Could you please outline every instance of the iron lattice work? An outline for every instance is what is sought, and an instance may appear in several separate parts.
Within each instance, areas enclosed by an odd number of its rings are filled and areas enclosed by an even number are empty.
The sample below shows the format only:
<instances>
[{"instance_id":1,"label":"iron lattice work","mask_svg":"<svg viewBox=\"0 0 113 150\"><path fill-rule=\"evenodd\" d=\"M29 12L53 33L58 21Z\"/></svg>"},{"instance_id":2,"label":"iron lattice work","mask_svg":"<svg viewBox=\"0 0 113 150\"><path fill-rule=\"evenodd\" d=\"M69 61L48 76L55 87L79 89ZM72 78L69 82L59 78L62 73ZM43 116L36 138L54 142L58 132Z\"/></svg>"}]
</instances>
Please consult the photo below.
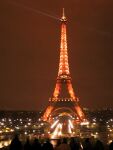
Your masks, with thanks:
<instances>
[{"instance_id":1,"label":"iron lattice work","mask_svg":"<svg viewBox=\"0 0 113 150\"><path fill-rule=\"evenodd\" d=\"M84 114L81 108L78 103L79 100L78 100L77 96L76 96L72 86L72 82L69 67L68 56L67 39L66 27L67 25L67 19L64 13L64 8L63 10L63 14L60 20L61 20L61 35L60 52L60 57L59 64L58 77L57 75L56 85L53 94L52 98L49 99L49 104L44 113L43 117L42 117L44 121L49 121L53 118L51 117L56 111L58 116L59 113L65 113L63 112L69 111L70 113L74 112L72 113L77 116L78 119L79 117L79 121L83 121L85 118ZM63 89L64 85L67 89L68 95L68 97L60 97L61 92L63 92Z\"/></svg>"}]
</instances>

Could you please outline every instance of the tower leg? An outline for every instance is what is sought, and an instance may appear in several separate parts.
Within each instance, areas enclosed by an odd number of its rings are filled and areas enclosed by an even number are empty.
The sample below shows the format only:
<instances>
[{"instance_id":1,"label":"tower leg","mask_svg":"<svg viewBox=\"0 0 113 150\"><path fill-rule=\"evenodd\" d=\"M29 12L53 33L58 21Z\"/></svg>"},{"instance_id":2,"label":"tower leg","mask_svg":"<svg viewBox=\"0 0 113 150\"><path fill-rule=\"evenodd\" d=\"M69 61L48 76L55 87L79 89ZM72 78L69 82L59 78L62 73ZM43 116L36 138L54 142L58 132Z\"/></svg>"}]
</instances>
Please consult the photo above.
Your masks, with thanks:
<instances>
[{"instance_id":1,"label":"tower leg","mask_svg":"<svg viewBox=\"0 0 113 150\"><path fill-rule=\"evenodd\" d=\"M59 96L61 89L61 83L56 83L55 89L53 95L54 98L57 98Z\"/></svg>"},{"instance_id":2,"label":"tower leg","mask_svg":"<svg viewBox=\"0 0 113 150\"><path fill-rule=\"evenodd\" d=\"M71 98L75 100L76 99L73 88L72 87L71 81L68 81L67 83L67 87Z\"/></svg>"},{"instance_id":3,"label":"tower leg","mask_svg":"<svg viewBox=\"0 0 113 150\"><path fill-rule=\"evenodd\" d=\"M44 120L42 121L47 121L53 109L53 106L48 106L42 118Z\"/></svg>"},{"instance_id":4,"label":"tower leg","mask_svg":"<svg viewBox=\"0 0 113 150\"><path fill-rule=\"evenodd\" d=\"M84 114L82 110L78 104L76 104L75 109L77 113L77 115L82 122L85 118Z\"/></svg>"}]
</instances>

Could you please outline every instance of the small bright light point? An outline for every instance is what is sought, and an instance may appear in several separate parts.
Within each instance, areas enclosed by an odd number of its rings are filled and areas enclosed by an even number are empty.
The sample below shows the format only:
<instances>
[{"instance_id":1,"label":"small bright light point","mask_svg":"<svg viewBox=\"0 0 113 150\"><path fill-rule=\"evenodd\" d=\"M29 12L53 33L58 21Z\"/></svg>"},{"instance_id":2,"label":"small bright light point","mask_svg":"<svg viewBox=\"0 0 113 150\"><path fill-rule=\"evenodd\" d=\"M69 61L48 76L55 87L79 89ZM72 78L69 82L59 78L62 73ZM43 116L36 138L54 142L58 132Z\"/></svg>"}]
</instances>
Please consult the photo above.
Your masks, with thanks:
<instances>
[{"instance_id":1,"label":"small bright light point","mask_svg":"<svg viewBox=\"0 0 113 150\"><path fill-rule=\"evenodd\" d=\"M27 135L27 132L23 133L26 135Z\"/></svg>"}]
</instances>

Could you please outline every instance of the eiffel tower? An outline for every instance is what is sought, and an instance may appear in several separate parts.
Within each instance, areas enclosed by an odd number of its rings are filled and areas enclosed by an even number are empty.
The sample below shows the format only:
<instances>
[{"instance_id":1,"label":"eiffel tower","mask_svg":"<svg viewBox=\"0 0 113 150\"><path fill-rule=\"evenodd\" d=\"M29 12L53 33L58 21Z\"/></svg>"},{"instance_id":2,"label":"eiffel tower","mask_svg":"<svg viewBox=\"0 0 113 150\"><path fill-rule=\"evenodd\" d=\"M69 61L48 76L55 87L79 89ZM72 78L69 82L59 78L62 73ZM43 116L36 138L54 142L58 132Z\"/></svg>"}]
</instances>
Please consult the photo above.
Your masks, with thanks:
<instances>
[{"instance_id":1,"label":"eiffel tower","mask_svg":"<svg viewBox=\"0 0 113 150\"><path fill-rule=\"evenodd\" d=\"M68 116L72 116L79 122L81 122L85 120L85 116L79 104L79 100L75 94L75 93L72 86L72 79L70 73L68 60L68 56L67 39L66 27L67 25L67 19L65 15L64 9L63 8L63 13L61 19L60 18L61 26L61 36L60 51L60 55L59 66L58 75L56 81L56 85L52 96L49 100L49 104L46 109L42 117L44 121L46 121L51 122L53 117L58 116L64 116L62 117Z\"/></svg>"}]
</instances>

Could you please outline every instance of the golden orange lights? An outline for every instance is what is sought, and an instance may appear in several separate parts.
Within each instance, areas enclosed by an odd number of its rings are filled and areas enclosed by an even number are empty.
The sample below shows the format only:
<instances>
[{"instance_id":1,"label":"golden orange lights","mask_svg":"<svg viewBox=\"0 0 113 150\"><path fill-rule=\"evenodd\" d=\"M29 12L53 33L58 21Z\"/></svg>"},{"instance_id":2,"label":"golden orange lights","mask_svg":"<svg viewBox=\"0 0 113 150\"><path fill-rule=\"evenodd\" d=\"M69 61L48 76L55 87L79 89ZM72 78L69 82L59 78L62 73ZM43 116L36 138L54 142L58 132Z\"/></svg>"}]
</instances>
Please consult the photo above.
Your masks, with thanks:
<instances>
[{"instance_id":1,"label":"golden orange lights","mask_svg":"<svg viewBox=\"0 0 113 150\"><path fill-rule=\"evenodd\" d=\"M67 44L66 29L66 24L64 23L62 23L61 30L61 38L60 53L60 58L59 67L58 76L62 75L63 74L70 74L69 70L68 57L67 48Z\"/></svg>"},{"instance_id":2,"label":"golden orange lights","mask_svg":"<svg viewBox=\"0 0 113 150\"><path fill-rule=\"evenodd\" d=\"M67 20L63 11L63 15L61 19L61 35L60 52L60 56L59 65L58 74L56 82L56 85L53 93L52 98L49 99L49 103L50 103L45 112L43 116L43 120L45 121L49 121L50 123L54 120L52 117L53 113L55 115L57 109L59 111L57 115L61 113L61 111L67 111L68 108L69 113L73 113L76 117L76 122L79 121L83 121L85 118L84 114L78 104L78 99L75 94L73 89L71 79L69 67L68 58L67 38L66 27L66 22ZM55 122L52 127L53 127L57 124L57 127L55 129L53 135L53 137L57 135L60 135L61 137L62 131L61 133L62 125L60 124L58 124L60 122ZM68 128L70 135L73 131L73 125L71 121L69 119L68 124ZM63 87L64 89L66 91L63 91Z\"/></svg>"},{"instance_id":3,"label":"golden orange lights","mask_svg":"<svg viewBox=\"0 0 113 150\"><path fill-rule=\"evenodd\" d=\"M49 116L50 116L51 113L53 109L53 106L48 106L44 114L42 119L45 121L47 121Z\"/></svg>"},{"instance_id":4,"label":"golden orange lights","mask_svg":"<svg viewBox=\"0 0 113 150\"><path fill-rule=\"evenodd\" d=\"M85 118L84 113L83 113L81 108L77 105L76 104L75 108L78 115L81 120L83 120Z\"/></svg>"}]
</instances>

